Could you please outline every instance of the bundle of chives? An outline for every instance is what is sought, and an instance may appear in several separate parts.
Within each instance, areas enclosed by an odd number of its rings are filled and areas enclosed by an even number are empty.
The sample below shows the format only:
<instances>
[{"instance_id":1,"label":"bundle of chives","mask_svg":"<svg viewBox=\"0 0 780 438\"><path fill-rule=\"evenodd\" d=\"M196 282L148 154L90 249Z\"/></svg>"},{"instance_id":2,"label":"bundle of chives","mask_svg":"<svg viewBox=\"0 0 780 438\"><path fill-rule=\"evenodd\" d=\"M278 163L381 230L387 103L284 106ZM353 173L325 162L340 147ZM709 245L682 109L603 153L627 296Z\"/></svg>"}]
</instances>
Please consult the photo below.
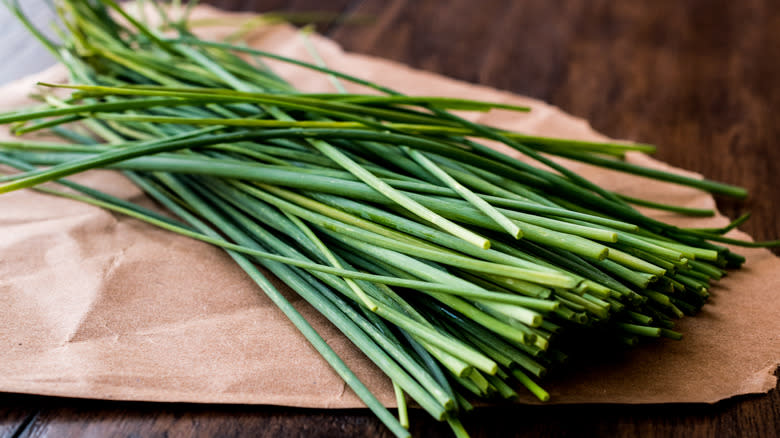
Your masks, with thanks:
<instances>
[{"instance_id":1,"label":"bundle of chives","mask_svg":"<svg viewBox=\"0 0 780 438\"><path fill-rule=\"evenodd\" d=\"M630 150L653 152L649 145L588 142L532 136L472 123L451 114L449 110L486 111L492 109L528 111L522 107L463 99L409 96L331 69L240 46L199 40L187 30L186 19L174 22L161 10L162 22L180 35L166 39L119 8L113 1L67 0L59 3L64 25L63 44L52 43L30 25L14 2L10 7L69 69L72 85L43 85L73 89L67 100L45 95L44 106L0 115L19 134L47 129L75 143L1 142L0 162L22 171L1 177L0 193L55 180L81 194L37 187L46 192L97 205L224 248L296 326L344 380L397 436L407 436L406 396L439 420L446 420L457 436L466 435L457 415L472 408L466 396L514 398L520 385L544 401L550 396L535 382L575 353L572 344L636 345L639 338L682 337L672 329L676 318L694 313L707 301L710 282L724 276L726 267L738 267L745 259L712 242L766 246L779 242L742 243L722 236L745 219L721 229L681 229L643 216L628 203L698 215L711 213L630 198L605 190L547 159L550 154L736 197L746 196L740 188L639 167L614 158ZM393 381L400 418L396 421L297 312L258 271L255 262L264 266L323 314ZM118 168L180 220L176 220L61 178L96 167ZM301 94L263 65L262 57L300 65L331 76L340 93ZM552 169L544 170L489 149L480 140L499 140ZM384 93L373 95L344 93L339 80L354 82ZM110 8L123 17L123 22L112 19ZM250 63L236 53L253 56Z\"/></svg>"}]
</instances>

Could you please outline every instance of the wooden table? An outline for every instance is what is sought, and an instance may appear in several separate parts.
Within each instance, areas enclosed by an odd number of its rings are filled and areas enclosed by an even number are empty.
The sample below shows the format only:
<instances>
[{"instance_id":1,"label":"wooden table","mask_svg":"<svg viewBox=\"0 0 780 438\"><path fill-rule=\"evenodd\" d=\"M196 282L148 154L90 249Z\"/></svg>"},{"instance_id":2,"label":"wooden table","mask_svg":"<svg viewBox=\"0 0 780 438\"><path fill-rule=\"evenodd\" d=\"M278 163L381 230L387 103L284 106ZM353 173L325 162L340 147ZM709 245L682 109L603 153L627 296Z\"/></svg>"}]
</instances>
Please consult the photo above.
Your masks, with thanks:
<instances>
[{"instance_id":1,"label":"wooden table","mask_svg":"<svg viewBox=\"0 0 780 438\"><path fill-rule=\"evenodd\" d=\"M699 172L708 177L748 187L752 195L745 203L718 198L718 207L731 218L750 210L755 216L741 228L760 240L780 237L780 145L780 118L776 115L780 105L780 3L774 0L662 0L628 1L590 0L422 1L342 0L326 2L311 0L214 0L207 3L243 10L331 11L338 19L319 25L319 31L339 42L348 50L394 59L415 67L540 98L588 120L598 130L610 136L659 144L658 159ZM312 410L275 407L132 403L76 400L5 394L0 397L0 437L47 436L389 436L381 424L366 410ZM683 436L688 437L777 436L780 429L780 392L772 391L769 395L744 397L712 405L621 406L516 406L482 409L466 419L473 436ZM412 412L412 430L415 436L449 435L448 429L420 412ZM373 17L369 25L350 24L351 17ZM20 52L5 46L5 66ZM16 68L32 67L25 62Z\"/></svg>"}]
</instances>

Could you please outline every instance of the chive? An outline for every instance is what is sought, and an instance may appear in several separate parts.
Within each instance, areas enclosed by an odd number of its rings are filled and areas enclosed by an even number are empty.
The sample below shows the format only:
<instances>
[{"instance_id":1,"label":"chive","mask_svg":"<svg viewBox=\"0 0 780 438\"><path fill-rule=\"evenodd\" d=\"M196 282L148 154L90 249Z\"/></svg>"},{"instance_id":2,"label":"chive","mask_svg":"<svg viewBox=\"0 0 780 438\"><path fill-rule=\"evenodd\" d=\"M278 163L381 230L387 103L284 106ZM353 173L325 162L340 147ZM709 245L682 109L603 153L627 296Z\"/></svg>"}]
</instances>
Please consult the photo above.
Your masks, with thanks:
<instances>
[{"instance_id":1,"label":"chive","mask_svg":"<svg viewBox=\"0 0 780 438\"><path fill-rule=\"evenodd\" d=\"M520 229L517 225L480 197L475 194L459 183L430 160L418 151L414 151L404 146L404 151L418 163L446 185L455 191L476 208L486 214L509 233L515 239L522 237L522 233Z\"/></svg>"},{"instance_id":2,"label":"chive","mask_svg":"<svg viewBox=\"0 0 780 438\"><path fill-rule=\"evenodd\" d=\"M618 194L619 197L628 202L635 205L682 214L690 216L709 217L716 215L713 209L705 209L677 206L664 204Z\"/></svg>"},{"instance_id":3,"label":"chive","mask_svg":"<svg viewBox=\"0 0 780 438\"><path fill-rule=\"evenodd\" d=\"M693 178L677 174L667 172L645 167L622 161L611 160L593 155L561 150L555 150L554 154L568 158L608 168L629 172L638 175L651 177L659 180L671 182L701 189L715 194L719 194L739 198L745 198L748 192L743 188L707 180Z\"/></svg>"},{"instance_id":4,"label":"chive","mask_svg":"<svg viewBox=\"0 0 780 438\"><path fill-rule=\"evenodd\" d=\"M404 429L408 429L410 425L409 422L408 411L405 397L402 388L395 382L393 382L393 386L396 399L397 406L398 412L398 420L400 424Z\"/></svg>"},{"instance_id":5,"label":"chive","mask_svg":"<svg viewBox=\"0 0 780 438\"><path fill-rule=\"evenodd\" d=\"M634 334L642 336L655 337L660 337L662 332L660 328L641 326L641 325L625 323L616 323L616 326L628 333Z\"/></svg>"},{"instance_id":6,"label":"chive","mask_svg":"<svg viewBox=\"0 0 780 438\"><path fill-rule=\"evenodd\" d=\"M526 374L521 371L517 369L512 369L511 373L517 380L537 397L540 401L545 402L549 400L550 396L547 392L530 379Z\"/></svg>"}]
</instances>

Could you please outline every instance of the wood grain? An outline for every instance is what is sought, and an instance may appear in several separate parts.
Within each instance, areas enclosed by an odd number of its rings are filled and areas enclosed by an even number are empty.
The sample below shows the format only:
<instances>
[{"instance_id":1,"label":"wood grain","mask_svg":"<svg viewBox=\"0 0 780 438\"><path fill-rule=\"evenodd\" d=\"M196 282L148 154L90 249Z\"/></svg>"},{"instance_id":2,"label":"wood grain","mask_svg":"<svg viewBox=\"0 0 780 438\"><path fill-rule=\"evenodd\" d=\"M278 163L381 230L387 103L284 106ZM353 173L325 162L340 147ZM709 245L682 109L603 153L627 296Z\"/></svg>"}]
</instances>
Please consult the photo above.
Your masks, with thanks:
<instances>
[{"instance_id":1,"label":"wood grain","mask_svg":"<svg viewBox=\"0 0 780 438\"><path fill-rule=\"evenodd\" d=\"M329 11L340 17L318 27L349 50L397 60L419 68L540 98L590 121L597 130L610 136L658 144L657 157L674 165L694 170L710 178L745 186L752 194L746 202L718 199L718 208L731 217L750 210L755 216L741 228L760 240L780 237L780 165L780 125L775 111L780 107L780 32L780 4L773 0L684 0L617 2L605 0L525 1L348 0L328 2L311 0L214 0L206 2L235 10ZM365 410L332 411L250 406L225 406L87 401L17 395L0 396L0 437L49 436L389 436L378 421ZM584 436L775 437L780 429L780 391L774 390L769 395L744 397L712 405L604 406L510 406L480 409L465 420L474 437L511 436ZM412 412L412 432L417 436L449 435L448 429L420 412ZM345 24L350 17L374 17L370 26Z\"/></svg>"}]
</instances>

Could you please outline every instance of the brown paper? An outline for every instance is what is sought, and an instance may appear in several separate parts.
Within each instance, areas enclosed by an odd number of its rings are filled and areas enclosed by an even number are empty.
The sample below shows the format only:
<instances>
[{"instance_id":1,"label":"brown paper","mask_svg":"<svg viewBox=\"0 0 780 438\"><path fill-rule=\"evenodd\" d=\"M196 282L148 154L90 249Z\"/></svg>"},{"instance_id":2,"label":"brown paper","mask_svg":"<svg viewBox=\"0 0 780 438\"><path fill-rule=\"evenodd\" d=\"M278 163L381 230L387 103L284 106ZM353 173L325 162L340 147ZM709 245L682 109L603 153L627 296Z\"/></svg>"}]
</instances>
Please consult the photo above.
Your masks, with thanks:
<instances>
[{"instance_id":1,"label":"brown paper","mask_svg":"<svg viewBox=\"0 0 780 438\"><path fill-rule=\"evenodd\" d=\"M90 206L29 191L0 195L0 370L0 391L107 399L266 404L334 408L358 407L362 404L263 294L221 250ZM713 402L739 394L762 393L775 386L774 373L780 361L780 261L766 250L740 249L748 258L743 270L732 272L712 289L712 300L698 317L684 319L678 327L686 336L680 342L662 340L576 369L546 382L554 403L630 403ZM583 139L604 139L584 122L542 102L417 71L388 61L342 52L334 42L315 36L315 43L328 65L412 94L453 96L509 102L533 107L529 115L500 111L468 117L525 132ZM568 163L591 180L629 195L695 207L714 208L713 197L696 190ZM277 282L301 311L384 403L393 404L392 388L380 372L315 311ZM252 34L250 45L310 60L294 28L278 26ZM139 190L115 172L92 171L75 179L119 196L148 203ZM64 69L58 67L7 86L0 91L3 109L22 106L35 81L64 82ZM271 63L276 70L304 91L333 91L327 78L290 65ZM686 226L720 226L728 223L725 217L694 219L648 211L655 218ZM637 153L628 157L631 162L670 169L664 164ZM227 34L230 28L201 28L201 35L216 39ZM208 8L198 8L195 17L228 15Z\"/></svg>"}]
</instances>

